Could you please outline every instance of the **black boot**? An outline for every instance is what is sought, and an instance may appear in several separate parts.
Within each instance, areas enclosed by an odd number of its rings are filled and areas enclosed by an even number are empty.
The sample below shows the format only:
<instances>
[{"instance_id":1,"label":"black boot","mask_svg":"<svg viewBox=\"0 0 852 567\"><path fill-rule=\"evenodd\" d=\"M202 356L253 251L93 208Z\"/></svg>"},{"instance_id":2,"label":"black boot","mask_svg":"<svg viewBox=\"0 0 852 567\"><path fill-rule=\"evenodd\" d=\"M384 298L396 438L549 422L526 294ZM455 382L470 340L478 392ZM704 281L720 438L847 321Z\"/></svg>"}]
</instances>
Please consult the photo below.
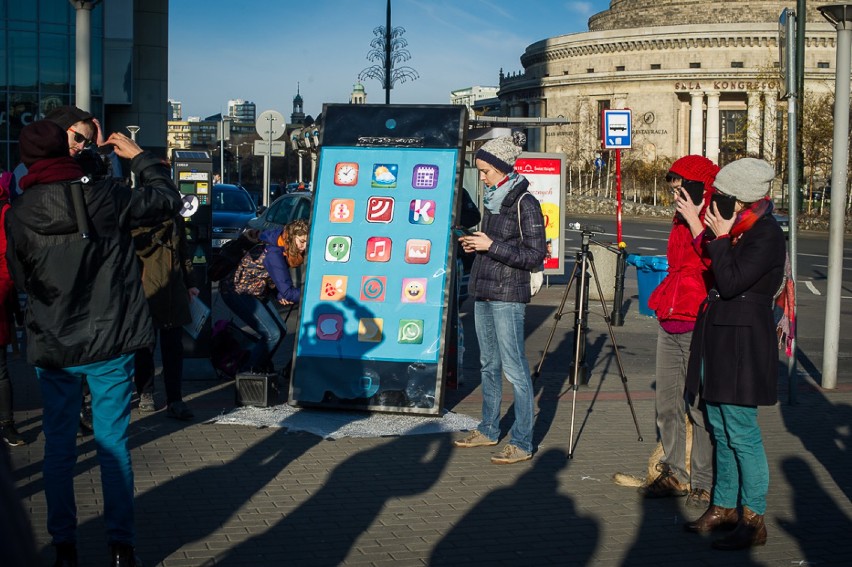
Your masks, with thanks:
<instances>
[{"instance_id":1,"label":"black boot","mask_svg":"<svg viewBox=\"0 0 852 567\"><path fill-rule=\"evenodd\" d=\"M56 551L56 560L53 567L78 567L78 563L76 547L75 543L62 543L58 544L54 544Z\"/></svg>"},{"instance_id":2,"label":"black boot","mask_svg":"<svg viewBox=\"0 0 852 567\"><path fill-rule=\"evenodd\" d=\"M136 555L133 547L127 544L119 543L110 544L110 554L111 558L110 567L142 567L142 563Z\"/></svg>"}]
</instances>

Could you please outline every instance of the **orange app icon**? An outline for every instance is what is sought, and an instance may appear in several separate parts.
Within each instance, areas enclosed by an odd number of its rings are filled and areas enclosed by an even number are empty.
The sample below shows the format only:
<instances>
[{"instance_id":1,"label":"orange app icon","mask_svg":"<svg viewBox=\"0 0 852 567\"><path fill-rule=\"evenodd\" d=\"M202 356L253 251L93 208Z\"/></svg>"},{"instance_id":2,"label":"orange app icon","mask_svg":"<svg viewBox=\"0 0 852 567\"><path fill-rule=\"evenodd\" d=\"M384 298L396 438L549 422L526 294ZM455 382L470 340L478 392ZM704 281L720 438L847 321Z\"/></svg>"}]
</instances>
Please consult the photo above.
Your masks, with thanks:
<instances>
[{"instance_id":1,"label":"orange app icon","mask_svg":"<svg viewBox=\"0 0 852 567\"><path fill-rule=\"evenodd\" d=\"M404 260L406 263L419 264L425 264L429 262L431 249L431 241L423 239L410 239L406 241Z\"/></svg>"},{"instance_id":2,"label":"orange app icon","mask_svg":"<svg viewBox=\"0 0 852 567\"><path fill-rule=\"evenodd\" d=\"M337 198L331 200L330 206L329 221L336 223L351 223L353 220L355 205L355 201L352 199L343 199Z\"/></svg>"},{"instance_id":3,"label":"orange app icon","mask_svg":"<svg viewBox=\"0 0 852 567\"><path fill-rule=\"evenodd\" d=\"M359 342L381 342L383 337L383 318L359 318L358 339Z\"/></svg>"},{"instance_id":4,"label":"orange app icon","mask_svg":"<svg viewBox=\"0 0 852 567\"><path fill-rule=\"evenodd\" d=\"M347 281L347 276L337 275L323 275L322 277L320 299L322 301L342 301L346 295Z\"/></svg>"}]
</instances>

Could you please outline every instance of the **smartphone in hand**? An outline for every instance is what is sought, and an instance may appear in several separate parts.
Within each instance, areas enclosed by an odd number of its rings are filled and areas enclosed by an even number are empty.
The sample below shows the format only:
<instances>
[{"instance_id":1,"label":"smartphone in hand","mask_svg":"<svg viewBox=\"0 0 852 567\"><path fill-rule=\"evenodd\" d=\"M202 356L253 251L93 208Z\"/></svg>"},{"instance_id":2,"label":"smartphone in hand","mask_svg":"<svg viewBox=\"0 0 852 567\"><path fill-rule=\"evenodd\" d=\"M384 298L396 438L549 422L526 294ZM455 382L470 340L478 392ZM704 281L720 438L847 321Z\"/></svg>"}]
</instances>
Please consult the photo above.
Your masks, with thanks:
<instances>
[{"instance_id":1,"label":"smartphone in hand","mask_svg":"<svg viewBox=\"0 0 852 567\"><path fill-rule=\"evenodd\" d=\"M703 203L704 189L704 183L699 181L686 181L682 186L686 191L694 205L699 206Z\"/></svg>"},{"instance_id":2,"label":"smartphone in hand","mask_svg":"<svg viewBox=\"0 0 852 567\"><path fill-rule=\"evenodd\" d=\"M715 203L721 216L726 220L730 220L734 215L734 211L736 200L736 198L731 196L714 193L711 198L711 207Z\"/></svg>"},{"instance_id":3,"label":"smartphone in hand","mask_svg":"<svg viewBox=\"0 0 852 567\"><path fill-rule=\"evenodd\" d=\"M459 237L466 236L470 236L474 234L474 231L470 229L462 227L453 227L453 231L456 236Z\"/></svg>"}]
</instances>

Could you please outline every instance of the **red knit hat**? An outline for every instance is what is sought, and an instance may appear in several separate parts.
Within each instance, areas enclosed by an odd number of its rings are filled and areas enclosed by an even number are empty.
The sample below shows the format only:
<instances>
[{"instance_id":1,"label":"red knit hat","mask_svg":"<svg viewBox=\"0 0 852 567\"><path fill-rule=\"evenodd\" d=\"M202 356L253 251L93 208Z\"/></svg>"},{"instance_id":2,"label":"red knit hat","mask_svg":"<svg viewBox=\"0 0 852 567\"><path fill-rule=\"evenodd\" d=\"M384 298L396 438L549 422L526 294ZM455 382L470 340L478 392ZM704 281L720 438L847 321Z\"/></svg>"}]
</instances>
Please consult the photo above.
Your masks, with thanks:
<instances>
[{"instance_id":1,"label":"red knit hat","mask_svg":"<svg viewBox=\"0 0 852 567\"><path fill-rule=\"evenodd\" d=\"M675 161L670 168L670 172L680 176L685 179L693 181L699 181L703 182L706 190L710 189L713 185L716 176L721 168L705 157L697 155L687 155Z\"/></svg>"}]
</instances>

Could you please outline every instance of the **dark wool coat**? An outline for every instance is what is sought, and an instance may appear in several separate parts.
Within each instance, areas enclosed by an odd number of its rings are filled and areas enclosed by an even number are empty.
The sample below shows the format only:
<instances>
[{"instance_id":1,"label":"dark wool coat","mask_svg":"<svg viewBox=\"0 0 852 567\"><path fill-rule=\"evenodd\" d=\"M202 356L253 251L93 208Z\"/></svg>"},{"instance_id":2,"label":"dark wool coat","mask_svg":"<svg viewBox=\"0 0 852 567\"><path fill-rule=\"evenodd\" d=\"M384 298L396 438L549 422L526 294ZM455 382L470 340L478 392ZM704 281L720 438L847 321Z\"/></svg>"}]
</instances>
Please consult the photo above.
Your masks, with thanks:
<instances>
[{"instance_id":1,"label":"dark wool coat","mask_svg":"<svg viewBox=\"0 0 852 567\"><path fill-rule=\"evenodd\" d=\"M771 214L762 216L733 246L730 238L721 238L706 243L706 252L710 257L715 283L698 317L693 335L687 377L687 390L694 395L700 391L705 401L748 406L773 405L777 402L778 356L778 342L773 314L773 297L783 281L786 252L786 245L782 230ZM704 364L704 383L701 389L701 360Z\"/></svg>"},{"instance_id":2,"label":"dark wool coat","mask_svg":"<svg viewBox=\"0 0 852 567\"><path fill-rule=\"evenodd\" d=\"M153 345L154 335L146 300L142 290L140 272L130 231L135 227L156 224L176 216L181 206L180 195L172 183L169 170L162 161L145 151L130 162L139 186L134 190L112 178L82 186L91 238L81 239L67 183L38 184L26 189L6 215L7 259L16 286L28 295L26 319L28 363L43 368L60 368L103 361Z\"/></svg>"},{"instance_id":3,"label":"dark wool coat","mask_svg":"<svg viewBox=\"0 0 852 567\"><path fill-rule=\"evenodd\" d=\"M477 253L472 268L469 286L471 296L478 300L492 300L527 303L531 300L530 281L530 271L542 266L546 253L544 222L540 204L527 190L529 185L527 179L522 178L506 196L501 205L500 214L496 215L486 209L481 228L493 241L489 251ZM520 222L523 228L523 240L520 232L518 214L518 199L520 199Z\"/></svg>"}]
</instances>

